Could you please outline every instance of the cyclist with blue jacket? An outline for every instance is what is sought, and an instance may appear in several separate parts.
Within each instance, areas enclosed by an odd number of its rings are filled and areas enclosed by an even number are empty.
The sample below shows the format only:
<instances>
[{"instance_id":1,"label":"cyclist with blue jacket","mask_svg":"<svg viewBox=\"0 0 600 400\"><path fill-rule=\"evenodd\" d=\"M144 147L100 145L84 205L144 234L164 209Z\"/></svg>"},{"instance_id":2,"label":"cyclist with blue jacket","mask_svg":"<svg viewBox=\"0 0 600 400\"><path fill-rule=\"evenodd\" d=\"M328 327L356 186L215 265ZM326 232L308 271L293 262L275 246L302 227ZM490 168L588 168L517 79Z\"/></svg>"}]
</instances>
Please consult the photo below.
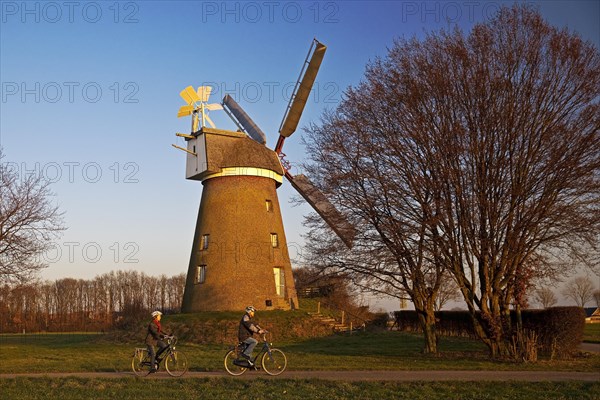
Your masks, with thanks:
<instances>
[{"instance_id":1,"label":"cyclist with blue jacket","mask_svg":"<svg viewBox=\"0 0 600 400\"><path fill-rule=\"evenodd\" d=\"M257 340L252 337L255 333L262 334L267 332L262 329L252 321L255 314L255 307L249 306L245 308L245 313L241 320L239 325L238 336L239 342L246 344L246 348L241 355L248 361L250 367L255 367L251 360L253 351L258 342Z\"/></svg>"}]
</instances>

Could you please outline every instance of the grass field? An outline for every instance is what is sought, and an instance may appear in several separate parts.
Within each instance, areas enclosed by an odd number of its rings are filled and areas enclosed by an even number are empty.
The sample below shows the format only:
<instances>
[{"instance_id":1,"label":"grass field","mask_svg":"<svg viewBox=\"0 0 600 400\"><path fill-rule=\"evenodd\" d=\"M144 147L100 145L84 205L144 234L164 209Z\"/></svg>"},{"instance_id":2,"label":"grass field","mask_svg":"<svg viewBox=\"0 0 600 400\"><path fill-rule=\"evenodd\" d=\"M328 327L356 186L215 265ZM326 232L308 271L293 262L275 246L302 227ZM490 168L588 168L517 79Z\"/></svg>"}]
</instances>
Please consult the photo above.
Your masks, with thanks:
<instances>
[{"instance_id":1,"label":"grass field","mask_svg":"<svg viewBox=\"0 0 600 400\"><path fill-rule=\"evenodd\" d=\"M421 382L407 383L385 382L334 382L315 379L305 380L286 380L218 378L149 380L142 378L29 378L21 377L12 379L0 379L0 391L6 399L86 399L90 398L123 400L143 398L152 399L364 399L600 399L600 381L591 383L579 382ZM489 360L485 348L476 341L454 338L441 338L439 356L428 356L421 353L423 338L419 335L396 332L380 332L332 336L323 338L274 344L286 352L290 370L487 370L600 371L600 355L557 361L542 360L536 363L521 364ZM128 371L134 345L109 341L105 335L75 333L71 334L19 335L0 335L0 373L53 372L97 372ZM223 371L222 359L227 347L220 345L197 345L193 343L180 343L177 348L187 354L193 371Z\"/></svg>"},{"instance_id":2,"label":"grass field","mask_svg":"<svg viewBox=\"0 0 600 400\"><path fill-rule=\"evenodd\" d=\"M477 341L460 338L440 338L440 354L436 356L422 354L423 340L421 335L385 331L376 333L355 333L351 335L337 335L309 340L274 344L288 354L289 362L288 368L294 370L509 370L600 371L600 355L557 361L542 359L535 363L519 363L490 360L484 346ZM0 373L53 372L108 372L129 370L131 358L136 345L108 341L103 335L79 333L63 334L0 335ZM192 371L223 371L222 359L228 347L223 345L200 345L182 342L176 347L188 356Z\"/></svg>"},{"instance_id":3,"label":"grass field","mask_svg":"<svg viewBox=\"0 0 600 400\"><path fill-rule=\"evenodd\" d=\"M583 341L585 342L592 343L600 343L600 324L596 323L597 324L585 324Z\"/></svg>"},{"instance_id":4,"label":"grass field","mask_svg":"<svg viewBox=\"0 0 600 400\"><path fill-rule=\"evenodd\" d=\"M117 399L121 400L140 399L175 399L179 400L198 399L257 399L272 400L287 399L291 400L328 399L378 399L419 400L423 399L500 400L557 400L562 399L585 400L597 400L600 393L600 384L579 382L539 382L534 384L513 382L479 382L475 383L433 382L396 383L390 382L334 382L318 380L276 380L260 379L249 381L230 378L216 379L212 378L192 379L180 379L151 381L140 379L30 378L0 379L0 389L5 399L23 400L50 399L78 400L87 399Z\"/></svg>"}]
</instances>

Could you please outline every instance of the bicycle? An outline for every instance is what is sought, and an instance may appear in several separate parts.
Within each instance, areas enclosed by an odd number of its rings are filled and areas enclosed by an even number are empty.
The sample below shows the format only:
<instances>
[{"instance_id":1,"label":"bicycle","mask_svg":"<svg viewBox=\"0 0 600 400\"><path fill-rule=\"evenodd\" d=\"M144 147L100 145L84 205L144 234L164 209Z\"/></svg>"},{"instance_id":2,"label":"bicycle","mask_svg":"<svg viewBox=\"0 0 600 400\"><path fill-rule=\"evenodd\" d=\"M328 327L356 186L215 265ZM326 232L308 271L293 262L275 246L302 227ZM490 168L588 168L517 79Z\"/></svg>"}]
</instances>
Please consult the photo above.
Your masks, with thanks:
<instances>
[{"instance_id":1,"label":"bicycle","mask_svg":"<svg viewBox=\"0 0 600 400\"><path fill-rule=\"evenodd\" d=\"M252 360L252 364L256 365L256 361L262 356L260 363L264 371L268 374L273 376L281 374L286 368L287 364L287 359L283 351L271 347L272 343L267 342L266 334L262 334L262 348ZM248 345L240 341L236 346L230 347L224 358L224 365L227 372L231 375L238 376L244 373L249 369L258 369L254 366L253 368L245 359L241 358L241 355Z\"/></svg>"},{"instance_id":2,"label":"bicycle","mask_svg":"<svg viewBox=\"0 0 600 400\"><path fill-rule=\"evenodd\" d=\"M186 373L189 367L186 355L180 351L176 350L175 345L178 339L174 336L165 336L167 346L157 352L155 361L158 370L163 360L165 361L165 369L170 376L179 377ZM146 376L151 373L152 364L151 363L150 355L147 348L136 348L133 355L131 364L133 371L136 376Z\"/></svg>"}]
</instances>

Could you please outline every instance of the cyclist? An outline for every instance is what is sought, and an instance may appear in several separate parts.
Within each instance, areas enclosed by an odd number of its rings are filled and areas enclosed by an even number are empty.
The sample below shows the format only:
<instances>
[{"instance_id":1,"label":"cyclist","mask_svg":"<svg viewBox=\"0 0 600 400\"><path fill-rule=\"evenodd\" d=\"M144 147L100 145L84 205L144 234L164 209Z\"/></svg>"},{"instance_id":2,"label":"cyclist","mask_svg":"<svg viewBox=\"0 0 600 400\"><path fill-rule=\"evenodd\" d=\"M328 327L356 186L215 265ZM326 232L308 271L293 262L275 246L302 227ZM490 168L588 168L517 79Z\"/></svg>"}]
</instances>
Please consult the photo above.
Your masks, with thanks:
<instances>
[{"instance_id":1,"label":"cyclist","mask_svg":"<svg viewBox=\"0 0 600 400\"><path fill-rule=\"evenodd\" d=\"M147 334L145 340L150 357L152 367L150 371L152 373L157 371L156 359L156 355L161 353L167 346L162 340L166 335L162 333L160 321L163 314L159 311L155 311L151 313L152 319L148 326L147 330ZM159 347L158 353L155 352L155 346Z\"/></svg>"},{"instance_id":2,"label":"cyclist","mask_svg":"<svg viewBox=\"0 0 600 400\"><path fill-rule=\"evenodd\" d=\"M241 356L246 359L250 367L255 367L251 360L252 353L258 341L252 337L254 333L262 334L267 332L262 329L252 321L254 317L256 309L252 305L245 308L245 313L240 322L238 333L238 339L240 343L245 343L246 347Z\"/></svg>"}]
</instances>

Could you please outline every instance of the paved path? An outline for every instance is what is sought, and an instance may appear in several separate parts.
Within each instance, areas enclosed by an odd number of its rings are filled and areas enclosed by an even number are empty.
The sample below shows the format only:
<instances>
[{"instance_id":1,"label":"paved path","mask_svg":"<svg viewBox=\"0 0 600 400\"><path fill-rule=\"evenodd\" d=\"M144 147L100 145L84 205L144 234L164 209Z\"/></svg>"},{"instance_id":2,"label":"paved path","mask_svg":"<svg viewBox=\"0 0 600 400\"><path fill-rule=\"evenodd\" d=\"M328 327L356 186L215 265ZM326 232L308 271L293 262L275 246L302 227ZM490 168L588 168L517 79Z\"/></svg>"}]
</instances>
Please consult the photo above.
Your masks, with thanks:
<instances>
[{"instance_id":1,"label":"paved path","mask_svg":"<svg viewBox=\"0 0 600 400\"><path fill-rule=\"evenodd\" d=\"M598 343L581 343L580 345L580 349L583 351L587 352L600 353L600 344Z\"/></svg>"},{"instance_id":2,"label":"paved path","mask_svg":"<svg viewBox=\"0 0 600 400\"><path fill-rule=\"evenodd\" d=\"M527 381L531 382L550 381L590 381L600 382L600 372L542 371L286 371L277 377L271 377L260 371L249 371L242 375L232 379L254 379L258 378L269 379L315 379L350 381L394 381L398 382L419 381ZM96 378L136 378L132 372L91 372L87 373L56 373L34 374L0 374L0 379L20 377L73 377ZM221 378L230 377L226 372L188 372L182 378ZM160 372L140 379L180 379L171 377L164 372Z\"/></svg>"}]
</instances>

